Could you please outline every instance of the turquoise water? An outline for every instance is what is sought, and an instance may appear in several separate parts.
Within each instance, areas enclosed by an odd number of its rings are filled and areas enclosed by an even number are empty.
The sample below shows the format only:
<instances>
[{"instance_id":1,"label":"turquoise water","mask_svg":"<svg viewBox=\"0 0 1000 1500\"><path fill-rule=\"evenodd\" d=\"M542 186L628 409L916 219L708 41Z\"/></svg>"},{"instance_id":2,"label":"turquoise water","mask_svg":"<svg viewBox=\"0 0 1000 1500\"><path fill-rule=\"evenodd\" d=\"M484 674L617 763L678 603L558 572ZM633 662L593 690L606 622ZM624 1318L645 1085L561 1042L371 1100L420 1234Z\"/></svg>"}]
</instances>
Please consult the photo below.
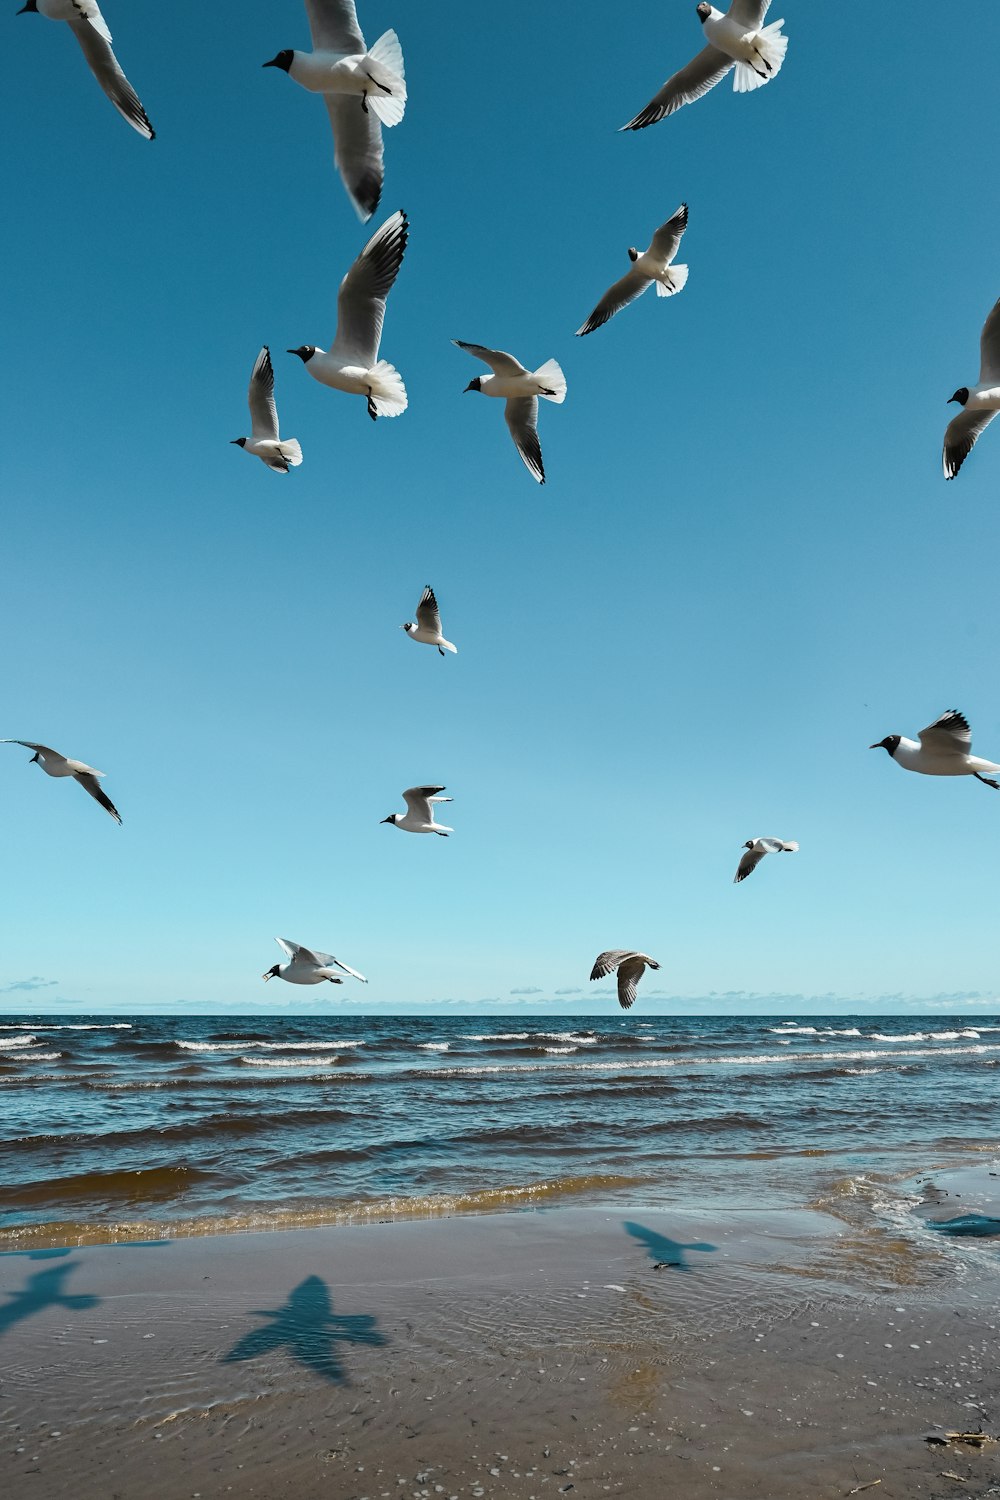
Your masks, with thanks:
<instances>
[{"instance_id":1,"label":"turquoise water","mask_svg":"<svg viewBox=\"0 0 1000 1500\"><path fill-rule=\"evenodd\" d=\"M1000 1018L833 1017L829 1019L630 1017L565 1020L517 1017L196 1018L10 1017L0 1024L0 1239L10 1247L29 1233L33 1241L253 1227L549 1202L625 1200L664 1205L720 1200L741 1205L809 1203L846 1176L899 1180L933 1162L959 1162L996 1148L1000 1137Z\"/></svg>"}]
</instances>

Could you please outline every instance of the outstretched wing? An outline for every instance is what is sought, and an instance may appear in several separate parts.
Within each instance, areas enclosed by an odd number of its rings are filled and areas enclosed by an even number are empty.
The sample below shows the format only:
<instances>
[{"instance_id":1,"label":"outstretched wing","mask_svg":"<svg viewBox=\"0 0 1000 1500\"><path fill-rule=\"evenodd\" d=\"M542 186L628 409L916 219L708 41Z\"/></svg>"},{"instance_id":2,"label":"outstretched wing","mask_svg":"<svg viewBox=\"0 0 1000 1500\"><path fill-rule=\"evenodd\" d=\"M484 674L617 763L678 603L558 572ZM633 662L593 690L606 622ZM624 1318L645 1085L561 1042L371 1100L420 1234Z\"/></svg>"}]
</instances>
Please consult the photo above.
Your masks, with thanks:
<instances>
[{"instance_id":1,"label":"outstretched wing","mask_svg":"<svg viewBox=\"0 0 1000 1500\"><path fill-rule=\"evenodd\" d=\"M331 352L369 368L376 363L386 307L386 300L398 273L407 243L408 223L405 213L397 211L372 236L342 281L338 295L338 324L336 337Z\"/></svg>"},{"instance_id":2,"label":"outstretched wing","mask_svg":"<svg viewBox=\"0 0 1000 1500\"><path fill-rule=\"evenodd\" d=\"M918 736L922 748L933 756L966 755L971 754L971 729L964 715L955 709L944 712L935 722L919 732Z\"/></svg>"},{"instance_id":3,"label":"outstretched wing","mask_svg":"<svg viewBox=\"0 0 1000 1500\"><path fill-rule=\"evenodd\" d=\"M747 31L756 30L761 26L771 4L771 0L732 0L728 13L729 18L743 26Z\"/></svg>"},{"instance_id":4,"label":"outstretched wing","mask_svg":"<svg viewBox=\"0 0 1000 1500\"><path fill-rule=\"evenodd\" d=\"M605 977L616 969L621 962L635 955L634 950L608 950L597 956L589 978L593 981Z\"/></svg>"},{"instance_id":5,"label":"outstretched wing","mask_svg":"<svg viewBox=\"0 0 1000 1500\"><path fill-rule=\"evenodd\" d=\"M51 748L34 742L27 742L16 739L0 739L0 743L15 743L27 748L32 748L35 752L53 756L59 759L64 759L60 755Z\"/></svg>"},{"instance_id":6,"label":"outstretched wing","mask_svg":"<svg viewBox=\"0 0 1000 1500\"><path fill-rule=\"evenodd\" d=\"M987 317L983 326L980 343L981 356L980 383L984 384L1000 381L1000 299L994 305Z\"/></svg>"},{"instance_id":7,"label":"outstretched wing","mask_svg":"<svg viewBox=\"0 0 1000 1500\"><path fill-rule=\"evenodd\" d=\"M645 962L643 958L637 955L633 955L623 960L618 969L618 997L620 1006L627 1010L632 1006L636 998L636 991L637 985L645 970Z\"/></svg>"},{"instance_id":8,"label":"outstretched wing","mask_svg":"<svg viewBox=\"0 0 1000 1500\"><path fill-rule=\"evenodd\" d=\"M74 772L74 778L116 821L120 825L122 820L115 806L103 791L96 774L89 772Z\"/></svg>"},{"instance_id":9,"label":"outstretched wing","mask_svg":"<svg viewBox=\"0 0 1000 1500\"><path fill-rule=\"evenodd\" d=\"M540 484L546 482L541 449L537 431L538 403L537 396L508 398L505 403L505 419L514 442L525 465Z\"/></svg>"},{"instance_id":10,"label":"outstretched wing","mask_svg":"<svg viewBox=\"0 0 1000 1500\"><path fill-rule=\"evenodd\" d=\"M402 794L409 811L416 817L427 823L434 822L431 799L446 788L442 786L423 786L406 789Z\"/></svg>"},{"instance_id":11,"label":"outstretched wing","mask_svg":"<svg viewBox=\"0 0 1000 1500\"><path fill-rule=\"evenodd\" d=\"M416 612L418 626L422 629L440 635L442 629L439 609L434 592L430 586L426 586L419 601Z\"/></svg>"},{"instance_id":12,"label":"outstretched wing","mask_svg":"<svg viewBox=\"0 0 1000 1500\"><path fill-rule=\"evenodd\" d=\"M363 110L360 95L328 94L325 98L333 131L335 164L357 213L363 222L371 218L380 200L384 178L383 144L381 125L373 110Z\"/></svg>"},{"instance_id":13,"label":"outstretched wing","mask_svg":"<svg viewBox=\"0 0 1000 1500\"><path fill-rule=\"evenodd\" d=\"M525 367L510 354L475 344L453 339L454 344L486 363L496 375L513 375L527 373Z\"/></svg>"},{"instance_id":14,"label":"outstretched wing","mask_svg":"<svg viewBox=\"0 0 1000 1500\"><path fill-rule=\"evenodd\" d=\"M314 50L321 51L330 51L344 55L355 55L367 51L356 15L355 0L305 0L306 8Z\"/></svg>"},{"instance_id":15,"label":"outstretched wing","mask_svg":"<svg viewBox=\"0 0 1000 1500\"><path fill-rule=\"evenodd\" d=\"M688 224L688 205L683 202L673 216L658 228L653 236L650 248L653 253L664 258L669 264L677 254L683 234Z\"/></svg>"},{"instance_id":16,"label":"outstretched wing","mask_svg":"<svg viewBox=\"0 0 1000 1500\"><path fill-rule=\"evenodd\" d=\"M583 336L593 331L608 321L619 311L642 295L652 283L649 279L640 273L634 267L609 288L584 323L577 331L577 336Z\"/></svg>"},{"instance_id":17,"label":"outstretched wing","mask_svg":"<svg viewBox=\"0 0 1000 1500\"><path fill-rule=\"evenodd\" d=\"M252 436L256 439L279 439L279 428L274 395L274 376L268 347L264 346L259 353L251 374L248 397L252 426Z\"/></svg>"},{"instance_id":18,"label":"outstretched wing","mask_svg":"<svg viewBox=\"0 0 1000 1500\"><path fill-rule=\"evenodd\" d=\"M87 62L103 90L119 112L133 128L147 139L154 139L155 132L137 95L125 76L112 50L106 26L101 30L89 20L82 19L68 22L82 49Z\"/></svg>"},{"instance_id":19,"label":"outstretched wing","mask_svg":"<svg viewBox=\"0 0 1000 1500\"><path fill-rule=\"evenodd\" d=\"M945 433L942 458L944 478L951 479L955 477L982 433L997 414L994 410L973 410L963 409L949 424Z\"/></svg>"},{"instance_id":20,"label":"outstretched wing","mask_svg":"<svg viewBox=\"0 0 1000 1500\"><path fill-rule=\"evenodd\" d=\"M658 92L640 112L621 129L626 130L638 130L658 122L686 104L700 98L718 83L734 65L734 59L712 45L708 45L687 65L666 81Z\"/></svg>"},{"instance_id":21,"label":"outstretched wing","mask_svg":"<svg viewBox=\"0 0 1000 1500\"><path fill-rule=\"evenodd\" d=\"M740 883L751 873L765 856L768 851L760 845L765 841L757 840L751 848L745 851L739 863L733 883Z\"/></svg>"}]
</instances>

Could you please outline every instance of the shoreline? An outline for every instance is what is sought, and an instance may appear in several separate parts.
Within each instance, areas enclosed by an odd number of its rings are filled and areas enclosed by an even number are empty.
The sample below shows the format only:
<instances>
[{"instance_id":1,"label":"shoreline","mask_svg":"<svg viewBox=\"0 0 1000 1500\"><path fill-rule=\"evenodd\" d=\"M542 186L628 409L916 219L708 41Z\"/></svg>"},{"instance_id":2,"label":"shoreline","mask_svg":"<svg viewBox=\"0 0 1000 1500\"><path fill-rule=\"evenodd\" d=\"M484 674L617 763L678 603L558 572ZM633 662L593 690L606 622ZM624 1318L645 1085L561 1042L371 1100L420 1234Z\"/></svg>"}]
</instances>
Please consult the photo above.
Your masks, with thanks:
<instances>
[{"instance_id":1,"label":"shoreline","mask_svg":"<svg viewBox=\"0 0 1000 1500\"><path fill-rule=\"evenodd\" d=\"M705 1497L836 1495L879 1477L882 1500L960 1488L935 1476L948 1469L964 1478L963 1494L988 1495L996 1449L932 1448L922 1440L931 1427L996 1430L1000 1385L995 1363L998 1279L994 1245L952 1246L914 1220L912 1236L857 1226L814 1209L731 1210L647 1207L633 1203L86 1247L0 1254L0 1341L6 1373L0 1391L0 1434L18 1496L173 1500L190 1495L341 1500L450 1496L661 1496L677 1485L695 1500ZM929 1212L944 1219L959 1199L937 1179Z\"/></svg>"}]
</instances>

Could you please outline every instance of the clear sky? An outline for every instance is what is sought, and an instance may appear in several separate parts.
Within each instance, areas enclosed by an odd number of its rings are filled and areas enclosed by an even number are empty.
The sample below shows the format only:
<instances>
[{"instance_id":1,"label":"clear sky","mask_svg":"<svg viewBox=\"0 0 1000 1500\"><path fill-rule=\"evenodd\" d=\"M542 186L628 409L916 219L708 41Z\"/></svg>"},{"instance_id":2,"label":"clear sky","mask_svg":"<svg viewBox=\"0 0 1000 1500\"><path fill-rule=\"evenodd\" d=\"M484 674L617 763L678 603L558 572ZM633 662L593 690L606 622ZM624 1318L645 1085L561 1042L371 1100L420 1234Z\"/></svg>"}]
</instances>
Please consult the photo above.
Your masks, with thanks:
<instances>
[{"instance_id":1,"label":"clear sky","mask_svg":"<svg viewBox=\"0 0 1000 1500\"><path fill-rule=\"evenodd\" d=\"M1000 6L920 7L928 25L903 30L890 4L849 13L786 0L787 63L773 84L743 98L729 84L644 133L616 131L702 43L693 2L633 0L626 25L601 3L418 6L358 0L368 42L395 25L406 57L409 107L386 139L387 183L376 218L360 226L334 171L326 109L264 60L309 40L302 4L175 7L107 1L117 53L159 133L147 144L120 119L90 76L69 29L33 15L4 15L4 167L21 192L4 253L3 735L46 742L105 771L122 829L76 786L47 779L18 746L1 746L0 1008L171 1010L314 1004L540 1006L567 1014L615 1006L586 981L598 950L637 946L661 960L639 995L649 1009L965 1008L995 1003L1000 795L974 782L910 776L867 746L890 732L913 733L951 706L970 717L977 752L1000 760L997 624L1000 423L948 485L939 464L949 394L978 377L978 332L1000 289L1000 197L982 151L994 125ZM411 216L410 246L388 306L381 353L403 372L411 402L402 418L370 423L362 401L318 387L286 348L333 338L337 284L371 231L399 206ZM536 487L508 440L500 404L461 391L480 369L451 338L503 347L533 367L554 356L567 373L568 401L539 413L548 484ZM585 340L572 336L601 293L683 199L690 204L687 289L667 302L647 297ZM271 345L283 433L302 441L304 466L282 478L228 444L247 429L246 380L261 343ZM372 982L316 996L259 979L279 956L274 933L337 953ZM380 825L410 784L445 783L453 838L418 838ZM444 659L400 632L429 581L460 655ZM741 843L764 833L802 844L733 887Z\"/></svg>"}]
</instances>

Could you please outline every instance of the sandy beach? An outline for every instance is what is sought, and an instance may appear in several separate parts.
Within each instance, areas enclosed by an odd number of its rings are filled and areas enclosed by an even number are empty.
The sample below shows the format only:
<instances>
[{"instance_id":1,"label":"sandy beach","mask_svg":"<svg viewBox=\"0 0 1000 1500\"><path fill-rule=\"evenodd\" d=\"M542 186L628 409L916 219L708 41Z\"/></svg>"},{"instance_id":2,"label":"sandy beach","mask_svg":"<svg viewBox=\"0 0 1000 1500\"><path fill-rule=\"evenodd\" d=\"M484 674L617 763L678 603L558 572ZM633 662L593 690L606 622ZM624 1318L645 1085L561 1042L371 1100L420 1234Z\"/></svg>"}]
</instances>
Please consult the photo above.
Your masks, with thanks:
<instances>
[{"instance_id":1,"label":"sandy beach","mask_svg":"<svg viewBox=\"0 0 1000 1500\"><path fill-rule=\"evenodd\" d=\"M42 1250L0 1256L3 1452L12 1495L107 1500L241 1497L349 1500L450 1496L685 1496L837 1496L868 1484L881 1497L1000 1494L996 1445L928 1444L935 1430L998 1429L996 1241L978 1234L951 1238L920 1226L906 1236L816 1210L710 1212L615 1207L554 1209L453 1219ZM925 1216L942 1220L994 1207L986 1168L957 1187L943 1174L923 1186Z\"/></svg>"}]
</instances>

